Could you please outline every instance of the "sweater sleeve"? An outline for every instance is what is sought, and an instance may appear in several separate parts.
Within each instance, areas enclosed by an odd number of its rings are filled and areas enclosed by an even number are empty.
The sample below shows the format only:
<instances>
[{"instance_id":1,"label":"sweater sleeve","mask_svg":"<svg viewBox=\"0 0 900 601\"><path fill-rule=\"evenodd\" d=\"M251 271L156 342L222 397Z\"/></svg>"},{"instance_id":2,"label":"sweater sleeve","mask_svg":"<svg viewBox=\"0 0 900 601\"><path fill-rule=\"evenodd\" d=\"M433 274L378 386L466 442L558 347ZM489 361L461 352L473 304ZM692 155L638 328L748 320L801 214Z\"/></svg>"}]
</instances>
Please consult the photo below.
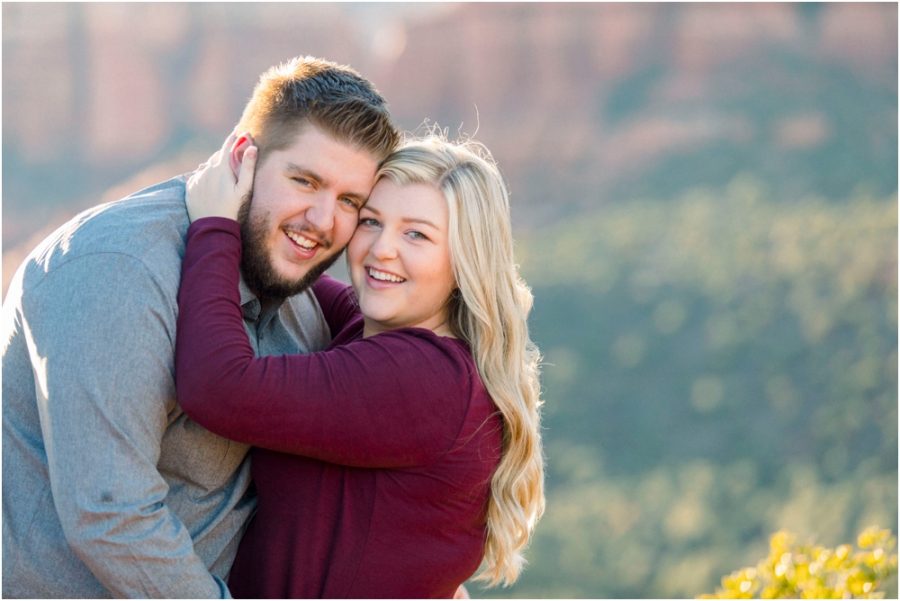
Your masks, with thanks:
<instances>
[{"instance_id":1,"label":"sweater sleeve","mask_svg":"<svg viewBox=\"0 0 900 601\"><path fill-rule=\"evenodd\" d=\"M460 345L426 330L412 328L383 333L319 353L255 358L242 323L238 286L241 243L238 223L224 218L205 218L191 225L182 269L176 349L176 381L178 400L187 414L209 430L227 438L273 450L312 457L329 462L362 467L406 467L431 463L451 448L463 424L471 388L470 368Z\"/></svg>"}]
</instances>

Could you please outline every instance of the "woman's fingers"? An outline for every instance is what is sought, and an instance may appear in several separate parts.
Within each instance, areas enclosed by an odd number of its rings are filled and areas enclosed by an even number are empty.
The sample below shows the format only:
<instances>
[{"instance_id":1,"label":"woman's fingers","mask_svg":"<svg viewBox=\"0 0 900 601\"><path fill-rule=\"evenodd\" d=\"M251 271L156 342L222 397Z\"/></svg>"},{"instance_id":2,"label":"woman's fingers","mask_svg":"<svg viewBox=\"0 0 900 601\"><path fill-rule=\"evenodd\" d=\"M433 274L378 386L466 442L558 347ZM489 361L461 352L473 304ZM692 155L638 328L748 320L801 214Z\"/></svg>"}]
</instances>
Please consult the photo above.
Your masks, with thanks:
<instances>
[{"instance_id":1,"label":"woman's fingers","mask_svg":"<svg viewBox=\"0 0 900 601\"><path fill-rule=\"evenodd\" d=\"M186 193L186 204L191 221L204 217L217 216L236 219L243 199L251 192L258 151L248 134L238 135L233 131L219 149L188 178ZM236 153L238 139L242 145L247 144L239 159ZM234 170L238 171L236 179Z\"/></svg>"},{"instance_id":2,"label":"woman's fingers","mask_svg":"<svg viewBox=\"0 0 900 601\"><path fill-rule=\"evenodd\" d=\"M222 146L213 156L218 156L218 160L222 160L222 158L228 156L232 148L238 137L236 131L232 131L229 135L225 140Z\"/></svg>"}]
</instances>

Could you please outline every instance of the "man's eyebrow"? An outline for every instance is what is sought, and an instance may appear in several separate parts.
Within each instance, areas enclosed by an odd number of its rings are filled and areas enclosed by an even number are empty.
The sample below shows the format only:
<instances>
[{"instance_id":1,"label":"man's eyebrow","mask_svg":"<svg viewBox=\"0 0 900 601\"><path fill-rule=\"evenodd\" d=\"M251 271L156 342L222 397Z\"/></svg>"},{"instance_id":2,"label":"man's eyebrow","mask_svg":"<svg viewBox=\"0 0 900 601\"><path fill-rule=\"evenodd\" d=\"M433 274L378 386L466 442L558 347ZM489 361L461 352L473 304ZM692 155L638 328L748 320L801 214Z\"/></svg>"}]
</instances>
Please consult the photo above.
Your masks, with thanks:
<instances>
[{"instance_id":1,"label":"man's eyebrow","mask_svg":"<svg viewBox=\"0 0 900 601\"><path fill-rule=\"evenodd\" d=\"M318 183L322 184L327 182L322 176L306 167L302 167L289 161L286 165L286 169L304 176L316 181Z\"/></svg>"},{"instance_id":2,"label":"man's eyebrow","mask_svg":"<svg viewBox=\"0 0 900 601\"><path fill-rule=\"evenodd\" d=\"M286 169L291 172L298 174L313 180L321 186L328 186L329 184L328 180L316 172L308 168L300 166L289 161L286 165ZM365 203L369 199L366 194L355 192L349 192L343 195L343 196L351 198L357 201L361 204Z\"/></svg>"},{"instance_id":3,"label":"man's eyebrow","mask_svg":"<svg viewBox=\"0 0 900 601\"><path fill-rule=\"evenodd\" d=\"M349 192L343 195L345 197L350 198L356 201L360 204L360 207L364 206L368 199L366 195L358 193Z\"/></svg>"}]
</instances>

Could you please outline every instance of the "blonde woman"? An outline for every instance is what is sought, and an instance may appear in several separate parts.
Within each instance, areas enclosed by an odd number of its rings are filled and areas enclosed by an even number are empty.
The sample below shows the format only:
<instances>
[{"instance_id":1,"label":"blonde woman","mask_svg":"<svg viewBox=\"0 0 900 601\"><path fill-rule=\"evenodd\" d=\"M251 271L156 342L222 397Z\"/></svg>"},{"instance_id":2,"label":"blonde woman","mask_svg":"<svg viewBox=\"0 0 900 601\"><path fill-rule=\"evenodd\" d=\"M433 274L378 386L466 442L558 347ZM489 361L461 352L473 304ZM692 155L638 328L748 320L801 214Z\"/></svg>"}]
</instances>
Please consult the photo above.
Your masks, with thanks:
<instances>
[{"instance_id":1,"label":"blonde woman","mask_svg":"<svg viewBox=\"0 0 900 601\"><path fill-rule=\"evenodd\" d=\"M238 286L241 241L236 215L251 185L256 155L252 146L243 156L237 185L225 159L215 156L190 185L187 204L192 220L183 267L176 350L177 392L182 407L195 421L219 435L253 445L252 467L259 498L258 512L241 542L228 584L235 597L275 598L345 597L448 598L482 566L478 578L492 585L513 583L523 568L522 552L543 509L543 464L540 431L539 353L528 336L527 317L533 300L514 263L507 189L487 150L475 142L453 143L436 136L407 143L383 162L346 254L352 289L324 275L312 287L332 332L332 343L323 353L256 358L244 331ZM296 248L298 261L326 246L302 221L285 227L283 245ZM295 186L314 192L322 183L299 166L282 174Z\"/></svg>"}]
</instances>

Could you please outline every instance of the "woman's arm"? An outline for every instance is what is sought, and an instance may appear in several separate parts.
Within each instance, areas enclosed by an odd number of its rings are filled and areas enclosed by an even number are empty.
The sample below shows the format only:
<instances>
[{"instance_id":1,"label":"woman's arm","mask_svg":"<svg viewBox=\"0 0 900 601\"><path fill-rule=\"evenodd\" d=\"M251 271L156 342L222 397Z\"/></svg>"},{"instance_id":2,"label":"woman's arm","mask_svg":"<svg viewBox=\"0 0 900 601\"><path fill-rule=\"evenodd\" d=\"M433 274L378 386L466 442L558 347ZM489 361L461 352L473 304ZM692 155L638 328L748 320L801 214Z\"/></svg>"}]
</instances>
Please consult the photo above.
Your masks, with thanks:
<instances>
[{"instance_id":1,"label":"woman's arm","mask_svg":"<svg viewBox=\"0 0 900 601\"><path fill-rule=\"evenodd\" d=\"M187 414L203 426L224 437L283 452L305 455L340 464L373 467L397 467L428 464L451 448L461 427L470 397L470 366L461 347L440 339L428 330L408 329L380 334L320 353L256 358L244 331L237 284L241 247L239 226L236 221L216 217L199 220L190 226L182 274L176 347L176 380L178 399Z\"/></svg>"}]
</instances>

